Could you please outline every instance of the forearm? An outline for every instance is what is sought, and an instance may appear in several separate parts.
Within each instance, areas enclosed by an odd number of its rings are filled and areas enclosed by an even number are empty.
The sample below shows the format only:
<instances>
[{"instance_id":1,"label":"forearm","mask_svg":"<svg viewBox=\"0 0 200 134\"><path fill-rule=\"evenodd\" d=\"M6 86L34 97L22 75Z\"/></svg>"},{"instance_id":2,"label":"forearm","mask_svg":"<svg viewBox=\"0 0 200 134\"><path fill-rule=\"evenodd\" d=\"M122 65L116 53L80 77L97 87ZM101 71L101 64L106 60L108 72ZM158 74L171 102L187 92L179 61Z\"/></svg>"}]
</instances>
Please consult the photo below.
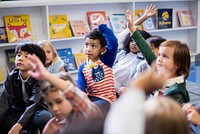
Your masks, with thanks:
<instances>
[{"instance_id":1,"label":"forearm","mask_svg":"<svg viewBox=\"0 0 200 134\"><path fill-rule=\"evenodd\" d=\"M133 23L134 27L135 26L141 25L147 18L148 20L148 17L144 15L143 16L139 18L135 21Z\"/></svg>"}]
</instances>

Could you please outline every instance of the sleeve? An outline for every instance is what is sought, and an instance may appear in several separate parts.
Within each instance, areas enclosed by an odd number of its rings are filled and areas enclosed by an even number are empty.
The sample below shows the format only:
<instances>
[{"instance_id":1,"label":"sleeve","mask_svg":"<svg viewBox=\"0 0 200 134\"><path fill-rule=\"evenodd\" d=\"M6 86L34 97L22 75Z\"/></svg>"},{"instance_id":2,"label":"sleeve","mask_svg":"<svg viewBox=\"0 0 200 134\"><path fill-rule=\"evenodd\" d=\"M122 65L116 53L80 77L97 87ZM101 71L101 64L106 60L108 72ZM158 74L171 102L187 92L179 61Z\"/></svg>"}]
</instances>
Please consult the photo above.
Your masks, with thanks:
<instances>
[{"instance_id":1,"label":"sleeve","mask_svg":"<svg viewBox=\"0 0 200 134\"><path fill-rule=\"evenodd\" d=\"M3 87L3 91L1 95L0 96L0 127L2 122L3 124L3 122L5 115L7 112L9 108L12 104L14 100L15 96L14 95L13 88L11 83L12 83L9 78L9 75L4 83Z\"/></svg>"},{"instance_id":2,"label":"sleeve","mask_svg":"<svg viewBox=\"0 0 200 134\"><path fill-rule=\"evenodd\" d=\"M65 91L66 100L67 98L70 102L73 108L73 110L77 112L82 114L85 118L89 118L98 114L99 113L100 115L100 112L96 105L91 102L85 93L80 90L71 83L72 84L68 87L66 93Z\"/></svg>"},{"instance_id":3,"label":"sleeve","mask_svg":"<svg viewBox=\"0 0 200 134\"><path fill-rule=\"evenodd\" d=\"M132 38L135 40L136 44L147 61L150 66L155 59L156 61L156 57L154 53L148 44L140 34L138 31L136 31L132 34Z\"/></svg>"},{"instance_id":4,"label":"sleeve","mask_svg":"<svg viewBox=\"0 0 200 134\"><path fill-rule=\"evenodd\" d=\"M184 98L181 93L174 93L172 94L166 95L170 97L180 104L183 104L184 102Z\"/></svg>"},{"instance_id":5,"label":"sleeve","mask_svg":"<svg viewBox=\"0 0 200 134\"><path fill-rule=\"evenodd\" d=\"M100 57L102 58L100 58L103 63L112 68L113 65L115 60L118 48L118 41L116 37L110 28L108 28L106 24L101 24L98 28L98 29L102 35L106 38L107 44L107 51Z\"/></svg>"},{"instance_id":6,"label":"sleeve","mask_svg":"<svg viewBox=\"0 0 200 134\"><path fill-rule=\"evenodd\" d=\"M29 100L29 104L26 108L26 109L19 119L18 122L20 124L23 126L25 126L28 122L29 121L31 116L34 114L41 104L42 100L41 94L40 93L40 89L39 91L40 87L38 83L34 86L32 93L33 93Z\"/></svg>"},{"instance_id":7,"label":"sleeve","mask_svg":"<svg viewBox=\"0 0 200 134\"><path fill-rule=\"evenodd\" d=\"M80 65L78 72L78 77L77 84L78 88L82 90L84 92L86 92L86 83L87 85L83 72L82 71L85 65L85 63L84 63Z\"/></svg>"}]
</instances>

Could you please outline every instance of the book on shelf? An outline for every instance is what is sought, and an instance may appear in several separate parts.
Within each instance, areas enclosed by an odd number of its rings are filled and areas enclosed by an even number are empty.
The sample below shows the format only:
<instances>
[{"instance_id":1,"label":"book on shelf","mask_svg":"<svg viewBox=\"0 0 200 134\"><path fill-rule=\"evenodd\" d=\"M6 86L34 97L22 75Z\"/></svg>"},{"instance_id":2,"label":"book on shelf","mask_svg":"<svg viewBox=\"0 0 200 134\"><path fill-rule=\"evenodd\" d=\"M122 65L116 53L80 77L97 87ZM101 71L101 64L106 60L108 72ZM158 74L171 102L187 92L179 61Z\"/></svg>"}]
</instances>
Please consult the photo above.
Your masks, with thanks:
<instances>
[{"instance_id":1,"label":"book on shelf","mask_svg":"<svg viewBox=\"0 0 200 134\"><path fill-rule=\"evenodd\" d=\"M194 24L192 14L190 10L180 10L176 12L178 13L177 14L179 22L181 27L194 26Z\"/></svg>"},{"instance_id":2,"label":"book on shelf","mask_svg":"<svg viewBox=\"0 0 200 134\"><path fill-rule=\"evenodd\" d=\"M159 29L163 29L172 28L173 20L173 9L171 8L164 8L160 9L157 9L156 18L156 28Z\"/></svg>"},{"instance_id":3,"label":"book on shelf","mask_svg":"<svg viewBox=\"0 0 200 134\"><path fill-rule=\"evenodd\" d=\"M125 14L111 14L113 15L109 15L109 17L110 25L114 33L119 33L123 31L126 27L126 21Z\"/></svg>"},{"instance_id":4,"label":"book on shelf","mask_svg":"<svg viewBox=\"0 0 200 134\"><path fill-rule=\"evenodd\" d=\"M85 53L77 53L79 54L74 54L75 61L76 63L77 69L79 69L80 65L87 60L87 57Z\"/></svg>"},{"instance_id":5,"label":"book on shelf","mask_svg":"<svg viewBox=\"0 0 200 134\"><path fill-rule=\"evenodd\" d=\"M4 82L4 78L3 71L2 67L0 65L0 83L3 83Z\"/></svg>"},{"instance_id":6,"label":"book on shelf","mask_svg":"<svg viewBox=\"0 0 200 134\"><path fill-rule=\"evenodd\" d=\"M70 20L69 22L74 36L83 36L87 35L90 31L90 30L87 20Z\"/></svg>"},{"instance_id":7,"label":"book on shelf","mask_svg":"<svg viewBox=\"0 0 200 134\"><path fill-rule=\"evenodd\" d=\"M6 59L6 65L7 71L8 73L12 71L14 68L15 70L16 65L15 67L15 49L7 49L6 51L5 49Z\"/></svg>"},{"instance_id":8,"label":"book on shelf","mask_svg":"<svg viewBox=\"0 0 200 134\"><path fill-rule=\"evenodd\" d=\"M156 15L153 16L147 19L142 23L143 29L144 30L151 30L156 29ZM140 17L141 16L145 13L140 13Z\"/></svg>"},{"instance_id":9,"label":"book on shelf","mask_svg":"<svg viewBox=\"0 0 200 134\"><path fill-rule=\"evenodd\" d=\"M92 30L96 28L97 28L99 27L95 25L94 26L93 21L101 16L103 21L104 21L105 25L106 23L108 27L110 27L109 23L108 18L106 15L106 12L104 11L88 11L87 14L87 16L90 28Z\"/></svg>"},{"instance_id":10,"label":"book on shelf","mask_svg":"<svg viewBox=\"0 0 200 134\"><path fill-rule=\"evenodd\" d=\"M33 36L32 32L30 19L29 15L25 14L21 15L16 15L4 16L5 26L6 26L6 30L8 37L8 42L26 41L33 41Z\"/></svg>"},{"instance_id":11,"label":"book on shelf","mask_svg":"<svg viewBox=\"0 0 200 134\"><path fill-rule=\"evenodd\" d=\"M50 37L51 39L62 38L72 37L72 35L68 19L68 16L66 15L50 15L49 18L49 23Z\"/></svg>"},{"instance_id":12,"label":"book on shelf","mask_svg":"<svg viewBox=\"0 0 200 134\"><path fill-rule=\"evenodd\" d=\"M5 26L1 27L0 28L0 43L8 43L8 39L7 35L6 28Z\"/></svg>"},{"instance_id":13,"label":"book on shelf","mask_svg":"<svg viewBox=\"0 0 200 134\"><path fill-rule=\"evenodd\" d=\"M139 9L137 10L135 10L135 20L139 19L140 18L140 14L145 12L143 11L145 10ZM141 30L143 30L143 28L142 24L140 25L139 25L138 29Z\"/></svg>"},{"instance_id":14,"label":"book on shelf","mask_svg":"<svg viewBox=\"0 0 200 134\"><path fill-rule=\"evenodd\" d=\"M59 56L64 62L66 66L68 71L72 71L76 70L76 66L74 58L72 51L72 49L70 48L65 48L61 49L58 49L56 50Z\"/></svg>"}]
</instances>

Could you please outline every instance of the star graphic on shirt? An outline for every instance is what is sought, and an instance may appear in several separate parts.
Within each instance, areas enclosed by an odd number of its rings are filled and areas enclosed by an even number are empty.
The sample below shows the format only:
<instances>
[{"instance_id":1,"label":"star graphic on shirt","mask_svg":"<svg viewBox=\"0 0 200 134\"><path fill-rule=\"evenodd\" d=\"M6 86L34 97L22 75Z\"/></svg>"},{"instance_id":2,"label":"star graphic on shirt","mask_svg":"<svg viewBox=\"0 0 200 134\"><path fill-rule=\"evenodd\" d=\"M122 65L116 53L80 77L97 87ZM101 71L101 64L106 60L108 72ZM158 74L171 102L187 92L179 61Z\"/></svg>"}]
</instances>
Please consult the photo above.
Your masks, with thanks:
<instances>
[{"instance_id":1,"label":"star graphic on shirt","mask_svg":"<svg viewBox=\"0 0 200 134\"><path fill-rule=\"evenodd\" d=\"M0 39L2 40L6 40L6 35L4 34L2 35L0 35Z\"/></svg>"}]
</instances>

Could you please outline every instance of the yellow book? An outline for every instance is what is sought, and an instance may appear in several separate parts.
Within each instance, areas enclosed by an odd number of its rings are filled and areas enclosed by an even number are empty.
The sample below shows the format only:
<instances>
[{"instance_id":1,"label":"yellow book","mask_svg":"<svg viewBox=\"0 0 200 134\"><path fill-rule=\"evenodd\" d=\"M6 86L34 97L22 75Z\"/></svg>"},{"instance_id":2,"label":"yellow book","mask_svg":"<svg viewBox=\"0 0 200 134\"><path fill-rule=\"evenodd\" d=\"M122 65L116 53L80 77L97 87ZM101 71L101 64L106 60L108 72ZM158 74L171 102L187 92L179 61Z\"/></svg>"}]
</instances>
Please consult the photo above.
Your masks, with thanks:
<instances>
[{"instance_id":1,"label":"yellow book","mask_svg":"<svg viewBox=\"0 0 200 134\"><path fill-rule=\"evenodd\" d=\"M139 17L140 19L140 14L144 12L144 10L135 10L135 19L136 21ZM138 29L140 30L144 30L143 29L142 25L139 25Z\"/></svg>"},{"instance_id":2,"label":"yellow book","mask_svg":"<svg viewBox=\"0 0 200 134\"><path fill-rule=\"evenodd\" d=\"M80 65L87 60L87 57L85 53L77 53L79 54L74 54L75 61L76 63L77 69L79 69Z\"/></svg>"},{"instance_id":3,"label":"yellow book","mask_svg":"<svg viewBox=\"0 0 200 134\"><path fill-rule=\"evenodd\" d=\"M33 36L32 32L30 19L29 15L24 14L22 15L16 15L4 16L5 26L6 24L6 29L8 37L8 42L15 42L20 40L27 41L31 41L33 40Z\"/></svg>"},{"instance_id":4,"label":"yellow book","mask_svg":"<svg viewBox=\"0 0 200 134\"><path fill-rule=\"evenodd\" d=\"M72 37L72 34L70 28L68 19L67 15L52 15L54 16L49 16L49 24L50 34L50 38L63 38Z\"/></svg>"}]
</instances>

